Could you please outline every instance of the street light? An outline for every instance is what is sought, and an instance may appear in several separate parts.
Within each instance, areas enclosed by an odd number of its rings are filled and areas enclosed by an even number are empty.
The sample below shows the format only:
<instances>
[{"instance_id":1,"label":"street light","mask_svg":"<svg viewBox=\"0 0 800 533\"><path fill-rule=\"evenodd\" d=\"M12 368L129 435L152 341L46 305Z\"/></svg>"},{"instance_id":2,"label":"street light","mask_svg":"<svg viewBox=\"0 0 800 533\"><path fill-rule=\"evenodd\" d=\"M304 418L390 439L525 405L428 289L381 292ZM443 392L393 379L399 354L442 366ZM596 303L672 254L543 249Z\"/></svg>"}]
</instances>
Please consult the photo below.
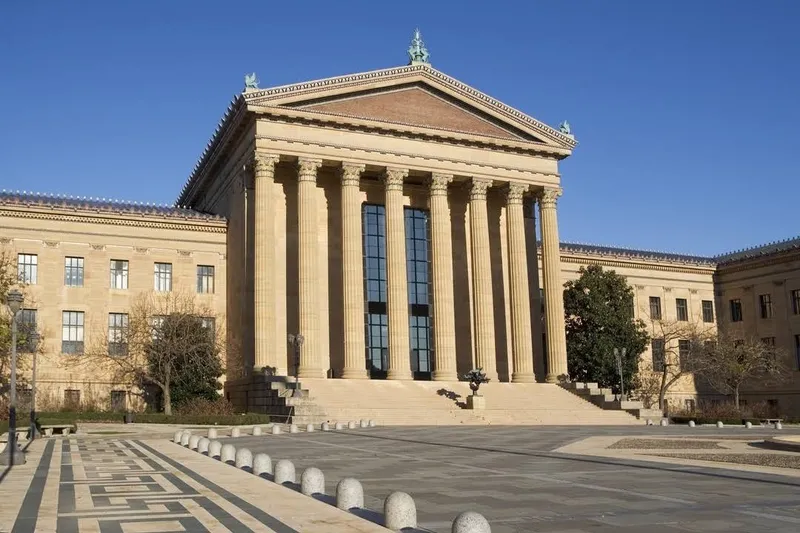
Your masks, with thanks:
<instances>
[{"instance_id":1,"label":"street light","mask_svg":"<svg viewBox=\"0 0 800 533\"><path fill-rule=\"evenodd\" d=\"M39 334L35 332L30 332L28 335L28 343L30 347L33 347L32 356L32 368L31 391L30 420L30 440L34 440L38 435L36 423L36 372L37 354L39 338Z\"/></svg>"},{"instance_id":2,"label":"street light","mask_svg":"<svg viewBox=\"0 0 800 533\"><path fill-rule=\"evenodd\" d=\"M301 397L299 377L300 355L300 349L304 342L304 338L302 334L288 334L288 343L293 346L295 358L294 364L295 368L295 386L291 397Z\"/></svg>"},{"instance_id":3,"label":"street light","mask_svg":"<svg viewBox=\"0 0 800 533\"><path fill-rule=\"evenodd\" d=\"M17 348L17 318L23 302L23 296L21 292L13 288L6 296L6 302L12 314L11 327L11 364L10 387L9 420L9 433L7 445L8 453L0 457L0 464L7 466L12 466L18 464L25 464L26 461L24 453L18 448L16 434L16 370Z\"/></svg>"},{"instance_id":4,"label":"street light","mask_svg":"<svg viewBox=\"0 0 800 533\"><path fill-rule=\"evenodd\" d=\"M614 353L620 378L620 388L621 392L620 399L622 401L626 401L624 386L623 369L622 362L625 357L626 353L626 348L622 347L621 352L618 348L614 348Z\"/></svg>"}]
</instances>

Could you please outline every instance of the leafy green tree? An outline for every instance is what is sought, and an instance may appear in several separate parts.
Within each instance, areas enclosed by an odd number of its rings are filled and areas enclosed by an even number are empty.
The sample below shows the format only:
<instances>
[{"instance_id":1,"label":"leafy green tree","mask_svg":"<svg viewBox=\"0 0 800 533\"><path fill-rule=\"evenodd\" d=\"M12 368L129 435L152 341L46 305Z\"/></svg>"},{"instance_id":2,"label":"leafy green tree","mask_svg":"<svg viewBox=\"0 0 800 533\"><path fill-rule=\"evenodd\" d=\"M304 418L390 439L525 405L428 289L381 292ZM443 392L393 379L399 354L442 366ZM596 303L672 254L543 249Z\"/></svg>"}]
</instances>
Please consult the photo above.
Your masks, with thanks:
<instances>
[{"instance_id":1,"label":"leafy green tree","mask_svg":"<svg viewBox=\"0 0 800 533\"><path fill-rule=\"evenodd\" d=\"M564 292L568 365L569 376L573 381L596 382L602 387L609 387L619 391L619 375L613 349L626 349L626 355L623 361L623 374L626 391L630 389L638 369L639 358L645 349L649 340L645 324L640 320L634 318L633 291L624 277L613 271L604 271L598 264L580 268L580 276L577 280L566 283Z\"/></svg>"}]
</instances>

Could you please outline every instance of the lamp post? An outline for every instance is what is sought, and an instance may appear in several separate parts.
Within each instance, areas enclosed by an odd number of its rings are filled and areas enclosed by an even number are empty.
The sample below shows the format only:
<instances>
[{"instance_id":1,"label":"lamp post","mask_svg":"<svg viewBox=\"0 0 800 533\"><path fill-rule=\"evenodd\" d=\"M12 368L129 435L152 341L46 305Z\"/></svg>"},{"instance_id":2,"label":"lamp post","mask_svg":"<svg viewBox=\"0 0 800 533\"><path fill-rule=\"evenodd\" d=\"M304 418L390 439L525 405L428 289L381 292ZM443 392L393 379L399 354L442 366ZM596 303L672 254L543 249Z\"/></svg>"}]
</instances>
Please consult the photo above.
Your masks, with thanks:
<instances>
[{"instance_id":1,"label":"lamp post","mask_svg":"<svg viewBox=\"0 0 800 533\"><path fill-rule=\"evenodd\" d=\"M622 347L621 352L618 348L614 348L614 354L616 361L619 375L620 379L620 387L621 393L620 398L621 402L626 400L624 386L624 382L622 362L625 357L626 353L626 348Z\"/></svg>"},{"instance_id":2,"label":"lamp post","mask_svg":"<svg viewBox=\"0 0 800 533\"><path fill-rule=\"evenodd\" d=\"M31 391L30 420L30 431L29 435L31 440L35 439L38 435L36 424L36 372L37 354L39 335L34 332L30 332L28 338L29 346L33 346L32 357L32 368Z\"/></svg>"},{"instance_id":3,"label":"lamp post","mask_svg":"<svg viewBox=\"0 0 800 533\"><path fill-rule=\"evenodd\" d=\"M295 387L292 393L292 397L301 397L299 377L300 355L300 350L304 340L303 334L288 334L288 343L293 346L295 358L294 362L295 372Z\"/></svg>"},{"instance_id":4,"label":"lamp post","mask_svg":"<svg viewBox=\"0 0 800 533\"><path fill-rule=\"evenodd\" d=\"M11 364L10 387L9 418L9 433L7 445L7 453L0 458L0 464L7 466L12 466L18 464L24 464L26 461L24 453L17 447L16 428L16 370L17 348L17 320L18 314L22 306L23 298L22 293L13 288L6 296L6 302L12 314L11 327Z\"/></svg>"}]
</instances>

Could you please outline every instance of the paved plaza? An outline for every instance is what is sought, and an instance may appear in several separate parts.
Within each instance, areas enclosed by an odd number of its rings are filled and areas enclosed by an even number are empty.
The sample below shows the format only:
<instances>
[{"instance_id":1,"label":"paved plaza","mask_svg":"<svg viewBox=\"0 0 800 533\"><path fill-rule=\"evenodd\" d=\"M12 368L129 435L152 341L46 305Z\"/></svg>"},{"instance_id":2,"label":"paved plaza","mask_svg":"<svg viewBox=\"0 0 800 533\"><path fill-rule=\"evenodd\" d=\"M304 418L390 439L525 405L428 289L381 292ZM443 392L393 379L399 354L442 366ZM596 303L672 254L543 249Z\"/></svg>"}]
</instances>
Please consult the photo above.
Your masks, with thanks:
<instances>
[{"instance_id":1,"label":"paved plaza","mask_svg":"<svg viewBox=\"0 0 800 533\"><path fill-rule=\"evenodd\" d=\"M777 435L800 435L797 429L774 430L761 428L613 427L381 427L340 431L271 435L220 440L296 463L298 474L311 465L324 470L327 495L334 495L337 481L352 476L363 482L366 508L381 512L384 498L393 491L409 492L417 504L420 531L448 533L453 519L460 511L474 510L489 518L493 533L530 532L584 533L629 532L666 533L716 531L794 533L800 528L800 454L762 449L755 442ZM370 532L387 531L375 524L170 442L167 431L124 434L114 428L86 435L38 440L29 449L28 464L4 473L0 488L0 532L160 532L175 531ZM748 464L728 464L726 458L746 456Z\"/></svg>"}]
</instances>

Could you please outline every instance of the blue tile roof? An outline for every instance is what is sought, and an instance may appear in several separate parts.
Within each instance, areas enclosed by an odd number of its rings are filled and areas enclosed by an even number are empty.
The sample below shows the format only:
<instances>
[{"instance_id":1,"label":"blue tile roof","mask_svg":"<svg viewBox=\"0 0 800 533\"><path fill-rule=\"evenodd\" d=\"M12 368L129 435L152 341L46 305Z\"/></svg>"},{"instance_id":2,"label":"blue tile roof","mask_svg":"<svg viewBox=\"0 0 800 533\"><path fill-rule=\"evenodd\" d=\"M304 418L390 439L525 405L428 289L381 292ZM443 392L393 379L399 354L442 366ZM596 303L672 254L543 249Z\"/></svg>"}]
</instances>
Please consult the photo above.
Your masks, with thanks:
<instances>
[{"instance_id":1,"label":"blue tile roof","mask_svg":"<svg viewBox=\"0 0 800 533\"><path fill-rule=\"evenodd\" d=\"M776 241L766 244L722 254L714 257L718 264L724 264L741 260L764 256L792 249L796 249L800 248L800 235L780 241Z\"/></svg>"},{"instance_id":2,"label":"blue tile roof","mask_svg":"<svg viewBox=\"0 0 800 533\"><path fill-rule=\"evenodd\" d=\"M658 251L627 248L580 243L562 242L560 246L562 251L579 253L598 254L619 255L647 260L657 260L690 264L695 264L711 266L716 264L714 258L709 257L692 255L671 253Z\"/></svg>"}]
</instances>

